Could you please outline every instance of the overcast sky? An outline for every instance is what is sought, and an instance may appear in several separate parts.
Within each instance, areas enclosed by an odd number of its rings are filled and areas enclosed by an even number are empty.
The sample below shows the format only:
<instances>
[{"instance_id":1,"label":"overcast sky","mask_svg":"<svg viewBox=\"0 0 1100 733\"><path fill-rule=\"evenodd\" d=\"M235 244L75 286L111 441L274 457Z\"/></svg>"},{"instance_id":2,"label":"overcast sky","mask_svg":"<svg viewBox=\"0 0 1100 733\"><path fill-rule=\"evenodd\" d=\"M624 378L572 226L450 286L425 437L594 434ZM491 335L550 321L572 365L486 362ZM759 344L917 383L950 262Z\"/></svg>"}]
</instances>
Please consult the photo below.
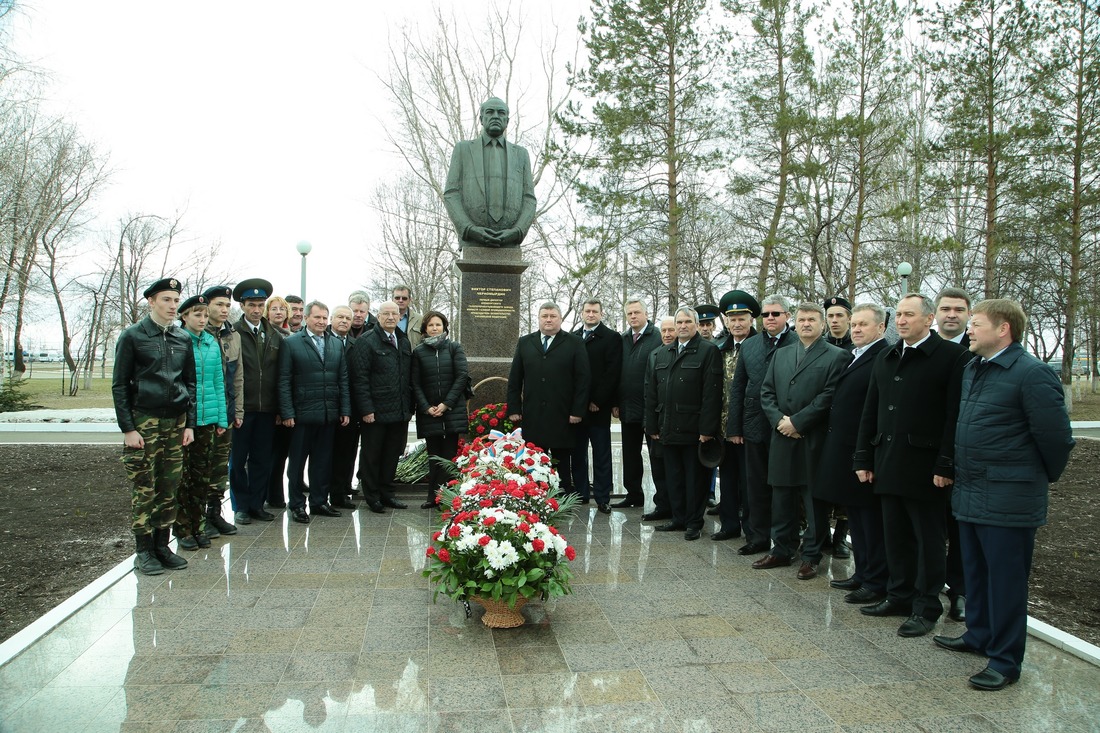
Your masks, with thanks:
<instances>
[{"instance_id":1,"label":"overcast sky","mask_svg":"<svg viewBox=\"0 0 1100 733\"><path fill-rule=\"evenodd\" d=\"M310 241L308 296L337 301L367 280L364 250L375 241L376 219L366 203L378 179L401 168L383 140L380 126L389 106L377 77L387 72L389 36L407 22L431 22L431 1L403 0L397 3L214 1L87 0L24 0L17 12L13 38L16 54L52 75L47 104L78 125L84 135L109 151L113 184L98 198L97 209L110 220L137 211L167 215L186 207L187 234L202 242L222 241L226 265L240 276L269 277L278 293L298 292L300 259L294 247L301 239ZM553 1L562 32L569 33L586 4L583 0ZM534 23L550 2L517 3ZM466 10L485 6L474 1L454 6Z\"/></svg>"}]
</instances>

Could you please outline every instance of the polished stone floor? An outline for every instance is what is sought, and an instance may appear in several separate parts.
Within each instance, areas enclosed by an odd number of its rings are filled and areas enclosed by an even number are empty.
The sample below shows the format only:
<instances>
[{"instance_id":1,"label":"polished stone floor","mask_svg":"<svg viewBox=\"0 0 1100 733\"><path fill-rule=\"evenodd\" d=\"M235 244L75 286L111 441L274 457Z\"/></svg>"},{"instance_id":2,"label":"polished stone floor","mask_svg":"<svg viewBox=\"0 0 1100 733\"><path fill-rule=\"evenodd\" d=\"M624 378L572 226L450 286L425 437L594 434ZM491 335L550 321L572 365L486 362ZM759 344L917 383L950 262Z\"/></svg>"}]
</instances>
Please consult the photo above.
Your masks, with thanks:
<instances>
[{"instance_id":1,"label":"polished stone floor","mask_svg":"<svg viewBox=\"0 0 1100 733\"><path fill-rule=\"evenodd\" d=\"M128 575L0 670L0 730L12 733L97 731L460 731L467 733L734 731L1095 731L1100 729L1100 669L1032 638L1021 683L997 694L971 691L965 679L985 665L979 658L942 651L926 638L901 640L895 633L900 619L867 619L827 586L829 577L845 577L850 569L837 561L815 580L798 581L793 568L755 572L735 551L740 542L684 541L680 533L655 533L633 509L598 515L593 505L562 529L577 551L573 595L525 608L525 627L492 631L449 600L433 601L422 573L430 513L416 509L318 519L307 527L289 522L255 523L204 551L187 554L190 568L156 577ZM946 621L942 633L961 634L961 625Z\"/></svg>"}]
</instances>

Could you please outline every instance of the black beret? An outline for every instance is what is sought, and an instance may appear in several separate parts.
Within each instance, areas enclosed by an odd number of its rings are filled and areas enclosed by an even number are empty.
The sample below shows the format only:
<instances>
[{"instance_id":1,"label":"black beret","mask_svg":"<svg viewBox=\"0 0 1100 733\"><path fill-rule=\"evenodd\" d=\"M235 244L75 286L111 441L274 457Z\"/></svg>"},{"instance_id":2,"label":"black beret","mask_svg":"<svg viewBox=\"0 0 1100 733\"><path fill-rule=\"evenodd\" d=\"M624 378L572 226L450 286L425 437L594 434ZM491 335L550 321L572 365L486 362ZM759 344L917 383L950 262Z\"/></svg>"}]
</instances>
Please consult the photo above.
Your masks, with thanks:
<instances>
[{"instance_id":1,"label":"black beret","mask_svg":"<svg viewBox=\"0 0 1100 733\"><path fill-rule=\"evenodd\" d=\"M239 282L234 289L233 294L234 299L239 302L256 299L265 300L273 293L273 288L270 281L260 278L251 278Z\"/></svg>"},{"instance_id":2,"label":"black beret","mask_svg":"<svg viewBox=\"0 0 1100 733\"><path fill-rule=\"evenodd\" d=\"M208 306L208 300L202 295L196 295L189 298L182 303L177 312L181 315L190 309L196 306Z\"/></svg>"},{"instance_id":3,"label":"black beret","mask_svg":"<svg viewBox=\"0 0 1100 733\"><path fill-rule=\"evenodd\" d=\"M720 301L720 309L723 314L749 312L754 318L759 316L760 312L760 305L757 299L742 290L731 290L724 294Z\"/></svg>"},{"instance_id":4,"label":"black beret","mask_svg":"<svg viewBox=\"0 0 1100 733\"><path fill-rule=\"evenodd\" d=\"M143 293L143 297L147 298L151 298L162 292L171 291L180 294L181 290L180 282L174 278L164 278L150 285Z\"/></svg>"},{"instance_id":5,"label":"black beret","mask_svg":"<svg viewBox=\"0 0 1100 733\"><path fill-rule=\"evenodd\" d=\"M218 285L207 288L202 294L202 297L205 298L207 303L216 298L223 297L231 300L234 291L228 286L224 285Z\"/></svg>"},{"instance_id":6,"label":"black beret","mask_svg":"<svg viewBox=\"0 0 1100 733\"><path fill-rule=\"evenodd\" d=\"M850 302L841 296L837 296L826 299L822 306L827 310L831 307L840 306L846 309L850 314L852 310Z\"/></svg>"},{"instance_id":7,"label":"black beret","mask_svg":"<svg viewBox=\"0 0 1100 733\"><path fill-rule=\"evenodd\" d=\"M712 321L719 317L719 311L718 307L712 304L701 304L694 307L700 321Z\"/></svg>"}]
</instances>

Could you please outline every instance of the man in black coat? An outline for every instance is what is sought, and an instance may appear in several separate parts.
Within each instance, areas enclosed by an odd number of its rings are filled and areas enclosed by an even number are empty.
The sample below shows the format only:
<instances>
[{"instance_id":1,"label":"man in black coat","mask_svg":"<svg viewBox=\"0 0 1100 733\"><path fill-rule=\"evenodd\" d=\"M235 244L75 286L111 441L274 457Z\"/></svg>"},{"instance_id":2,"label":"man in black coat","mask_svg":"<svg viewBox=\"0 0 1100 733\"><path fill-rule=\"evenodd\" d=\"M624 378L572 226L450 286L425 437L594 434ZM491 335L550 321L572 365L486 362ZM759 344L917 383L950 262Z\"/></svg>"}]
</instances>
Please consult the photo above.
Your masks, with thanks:
<instances>
[{"instance_id":1,"label":"man in black coat","mask_svg":"<svg viewBox=\"0 0 1100 733\"><path fill-rule=\"evenodd\" d=\"M365 291L354 291L349 295L348 306L352 312L352 322L349 334L353 339L358 338L377 325L377 320L374 315L370 313L370 297Z\"/></svg>"},{"instance_id":2,"label":"man in black coat","mask_svg":"<svg viewBox=\"0 0 1100 733\"><path fill-rule=\"evenodd\" d=\"M854 360L841 372L833 397L821 460L811 480L811 489L815 502L828 502L845 508L850 525L855 571L849 578L832 580L830 586L849 591L843 598L848 603L871 604L885 599L888 576L882 526L881 503L869 484L860 482L852 468L852 457L856 448L856 440L874 360L889 346L884 337L886 313L881 306L873 304L857 304L851 316L851 333Z\"/></svg>"},{"instance_id":3,"label":"man in black coat","mask_svg":"<svg viewBox=\"0 0 1100 733\"><path fill-rule=\"evenodd\" d=\"M729 386L728 413L726 428L726 438L736 445L744 444L746 468L745 483L749 508L749 525L746 530L747 542L737 552L742 555L753 555L767 552L770 548L772 498L767 472L771 431L760 405L760 390L770 361L776 350L790 345L797 340L788 327L789 304L786 298L778 295L766 296L761 306L764 330L743 343L733 379Z\"/></svg>"},{"instance_id":4,"label":"man in black coat","mask_svg":"<svg viewBox=\"0 0 1100 733\"><path fill-rule=\"evenodd\" d=\"M593 496L601 513L610 514L610 498L613 479L610 423L613 407L616 403L621 369L623 344L619 334L602 323L602 303L591 298L582 305L583 325L572 332L580 337L584 344L590 371L589 403L577 431L579 438L572 454L573 483L581 497L582 503L586 503ZM590 484L588 470L588 449L591 444L593 476Z\"/></svg>"},{"instance_id":5,"label":"man in black coat","mask_svg":"<svg viewBox=\"0 0 1100 733\"><path fill-rule=\"evenodd\" d=\"M699 460L699 444L720 439L721 400L712 398L721 389L722 379L721 357L715 344L703 339L698 329L698 313L683 305L675 312L676 342L655 351L653 365L647 376L645 407L645 427L647 434L660 443L666 467L671 520L657 527L658 531L684 531L684 539L690 541L699 539L703 525L710 475Z\"/></svg>"},{"instance_id":6,"label":"man in black coat","mask_svg":"<svg viewBox=\"0 0 1100 733\"><path fill-rule=\"evenodd\" d=\"M860 609L864 614L875 616L909 616L897 631L900 636L921 636L932 630L944 610L939 595L945 581L945 509L954 475L954 431L958 411L962 368L970 358L966 350L931 331L935 310L931 298L913 293L900 300L895 314L900 341L881 355L874 364L861 420L853 466L862 482L871 483L882 502L884 538L890 578L885 601Z\"/></svg>"},{"instance_id":7,"label":"man in black coat","mask_svg":"<svg viewBox=\"0 0 1100 733\"><path fill-rule=\"evenodd\" d=\"M279 364L279 403L284 425L292 430L289 457L289 510L294 521L308 525L312 516L338 517L341 513L329 504L328 497L331 474L332 448L335 425L348 426L351 409L346 362L342 345L326 332L329 310L322 302L314 301L304 307L304 327L284 341ZM310 513L306 514L303 478L307 458L309 463L309 497Z\"/></svg>"},{"instance_id":8,"label":"man in black coat","mask_svg":"<svg viewBox=\"0 0 1100 733\"><path fill-rule=\"evenodd\" d=\"M617 405L612 414L620 420L623 475L623 485L627 497L611 506L615 508L643 507L645 502L642 485L644 471L641 450L644 439L648 450L652 450L651 440L644 430L644 406L645 374L649 356L660 344L660 336L656 327L648 321L645 305L639 297L632 297L625 304L625 313L629 327L622 335L622 358Z\"/></svg>"},{"instance_id":9,"label":"man in black coat","mask_svg":"<svg viewBox=\"0 0 1100 733\"><path fill-rule=\"evenodd\" d=\"M568 493L574 492L571 467L571 457L575 444L575 426L580 423L589 406L590 370L584 344L580 338L561 330L562 318L560 309L555 303L545 302L539 307L539 331L523 336L518 340L510 369L507 392L509 420L520 425L525 439L546 451L556 461L561 489Z\"/></svg>"},{"instance_id":10,"label":"man in black coat","mask_svg":"<svg viewBox=\"0 0 1100 733\"><path fill-rule=\"evenodd\" d=\"M372 512L385 513L385 507L404 509L408 506L395 498L395 473L401 455L407 443L408 423L413 414L413 401L411 385L411 344L398 330L399 308L393 301L380 305L377 327L368 331L354 342L349 353L349 371L355 415L359 416L362 441L360 471L365 501Z\"/></svg>"},{"instance_id":11,"label":"man in black coat","mask_svg":"<svg viewBox=\"0 0 1100 733\"><path fill-rule=\"evenodd\" d=\"M329 491L329 503L336 508L356 509L356 505L351 501L352 483L359 444L359 420L350 420L348 424L336 426L333 443L332 475ZM339 344L345 356L345 363L355 338L350 333L354 318L354 312L351 306L338 306L333 309L330 326L328 330L329 336Z\"/></svg>"}]
</instances>

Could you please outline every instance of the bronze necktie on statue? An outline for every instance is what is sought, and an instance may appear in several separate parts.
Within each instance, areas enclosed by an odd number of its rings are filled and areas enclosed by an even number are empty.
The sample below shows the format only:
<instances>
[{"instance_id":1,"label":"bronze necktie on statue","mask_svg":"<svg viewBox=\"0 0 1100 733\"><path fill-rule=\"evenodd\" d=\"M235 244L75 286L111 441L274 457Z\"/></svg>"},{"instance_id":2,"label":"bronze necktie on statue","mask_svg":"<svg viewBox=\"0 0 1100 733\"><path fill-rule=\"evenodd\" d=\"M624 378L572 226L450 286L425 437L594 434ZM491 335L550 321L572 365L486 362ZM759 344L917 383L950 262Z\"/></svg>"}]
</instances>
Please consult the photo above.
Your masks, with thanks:
<instances>
[{"instance_id":1,"label":"bronze necktie on statue","mask_svg":"<svg viewBox=\"0 0 1100 733\"><path fill-rule=\"evenodd\" d=\"M505 154L503 146L495 139L489 146L489 166L488 177L489 183L488 200L490 217L496 222L500 221L504 214L504 160Z\"/></svg>"}]
</instances>

